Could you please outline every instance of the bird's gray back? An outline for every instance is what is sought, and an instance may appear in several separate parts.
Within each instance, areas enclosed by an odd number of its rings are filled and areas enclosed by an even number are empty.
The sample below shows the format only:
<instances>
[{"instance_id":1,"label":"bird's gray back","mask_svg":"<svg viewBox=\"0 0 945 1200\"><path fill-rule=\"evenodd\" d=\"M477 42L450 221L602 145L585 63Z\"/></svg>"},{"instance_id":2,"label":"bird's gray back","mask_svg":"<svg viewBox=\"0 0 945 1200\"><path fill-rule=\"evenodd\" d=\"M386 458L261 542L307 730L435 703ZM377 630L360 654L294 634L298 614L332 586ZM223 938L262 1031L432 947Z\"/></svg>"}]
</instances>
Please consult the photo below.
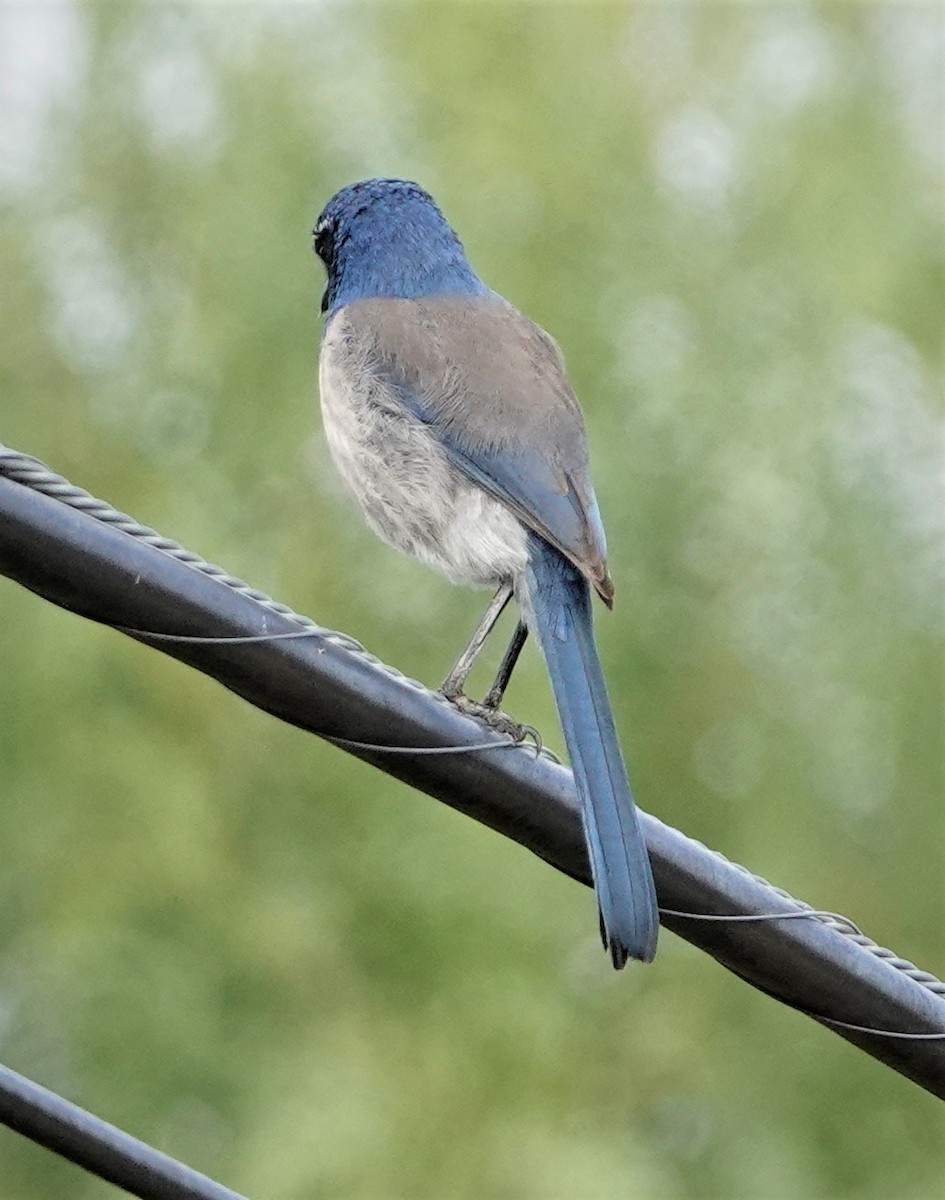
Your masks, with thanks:
<instances>
[{"instance_id":1,"label":"bird's gray back","mask_svg":"<svg viewBox=\"0 0 945 1200\"><path fill-rule=\"evenodd\" d=\"M454 464L511 508L523 523L560 548L595 584L607 600L612 593L602 529L590 480L585 430L581 411L567 378L561 354L553 338L495 294L477 298L447 296L413 300L378 298L358 301L338 311L326 328L326 344L344 347L349 363L372 380L375 391L387 385L385 402L432 428Z\"/></svg>"},{"instance_id":2,"label":"bird's gray back","mask_svg":"<svg viewBox=\"0 0 945 1200\"><path fill-rule=\"evenodd\" d=\"M319 378L323 422L332 458L355 497L369 526L387 543L438 570L454 582L470 586L492 586L521 579L527 562L525 530L512 513L453 465L434 433L405 410L396 386L377 372L371 347L352 331L342 312L328 324L322 344Z\"/></svg>"}]
</instances>

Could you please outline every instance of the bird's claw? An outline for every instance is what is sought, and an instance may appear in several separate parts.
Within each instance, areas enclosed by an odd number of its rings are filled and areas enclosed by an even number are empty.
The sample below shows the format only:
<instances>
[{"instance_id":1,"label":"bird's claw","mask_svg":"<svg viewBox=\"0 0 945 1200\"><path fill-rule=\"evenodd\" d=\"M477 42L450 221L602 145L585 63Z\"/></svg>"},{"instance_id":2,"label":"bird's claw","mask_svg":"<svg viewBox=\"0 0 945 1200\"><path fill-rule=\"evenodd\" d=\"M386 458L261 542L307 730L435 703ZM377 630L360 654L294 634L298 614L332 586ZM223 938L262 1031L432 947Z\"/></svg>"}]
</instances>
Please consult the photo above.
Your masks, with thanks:
<instances>
[{"instance_id":1,"label":"bird's claw","mask_svg":"<svg viewBox=\"0 0 945 1200\"><path fill-rule=\"evenodd\" d=\"M537 756L542 751L542 740L540 734L534 727L517 722L507 714L495 708L461 694L450 695L444 692L445 696L459 711L480 721L492 729L509 737L519 744L529 739L534 742Z\"/></svg>"}]
</instances>

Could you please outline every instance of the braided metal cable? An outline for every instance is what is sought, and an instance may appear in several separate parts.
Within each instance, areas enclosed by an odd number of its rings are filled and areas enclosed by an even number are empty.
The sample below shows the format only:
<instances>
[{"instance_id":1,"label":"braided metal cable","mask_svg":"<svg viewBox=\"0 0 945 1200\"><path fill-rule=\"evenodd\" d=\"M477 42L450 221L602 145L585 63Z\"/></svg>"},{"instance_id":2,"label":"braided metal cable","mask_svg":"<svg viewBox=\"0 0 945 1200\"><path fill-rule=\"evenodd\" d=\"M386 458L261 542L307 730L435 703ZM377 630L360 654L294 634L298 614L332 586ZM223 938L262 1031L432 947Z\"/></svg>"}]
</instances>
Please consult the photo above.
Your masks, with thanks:
<instances>
[{"instance_id":1,"label":"braided metal cable","mask_svg":"<svg viewBox=\"0 0 945 1200\"><path fill-rule=\"evenodd\" d=\"M815 910L813 906L796 898L792 894L738 863L732 861L718 851L699 842L698 844L715 856L794 905L828 927L840 933L892 967L902 972L933 993L945 997L945 981L918 967L910 961L897 955L891 950L878 944L861 931L852 920L841 914Z\"/></svg>"},{"instance_id":2,"label":"braided metal cable","mask_svg":"<svg viewBox=\"0 0 945 1200\"><path fill-rule=\"evenodd\" d=\"M9 448L0 443L0 473L11 480L55 499L152 546L163 553L186 564L268 609L316 633L327 641L364 658L390 675L426 691L424 685L405 676L376 657L350 635L324 628L308 617L300 614L220 567L209 562L175 542L58 475L37 458Z\"/></svg>"},{"instance_id":3,"label":"braided metal cable","mask_svg":"<svg viewBox=\"0 0 945 1200\"><path fill-rule=\"evenodd\" d=\"M310 618L300 614L226 571L88 493L54 472L38 459L0 444L0 474L12 481L51 497L97 520L112 526L197 570L268 609L316 633L327 641L361 657L383 672L436 699L442 699L419 682L404 675L372 654L360 643L349 635L322 627ZM699 843L706 850L820 922L849 938L862 948L933 993L945 997L945 982L875 942L862 932L853 921L841 915L818 910L714 850ZM549 751L542 748L541 753L555 761L560 761Z\"/></svg>"}]
</instances>

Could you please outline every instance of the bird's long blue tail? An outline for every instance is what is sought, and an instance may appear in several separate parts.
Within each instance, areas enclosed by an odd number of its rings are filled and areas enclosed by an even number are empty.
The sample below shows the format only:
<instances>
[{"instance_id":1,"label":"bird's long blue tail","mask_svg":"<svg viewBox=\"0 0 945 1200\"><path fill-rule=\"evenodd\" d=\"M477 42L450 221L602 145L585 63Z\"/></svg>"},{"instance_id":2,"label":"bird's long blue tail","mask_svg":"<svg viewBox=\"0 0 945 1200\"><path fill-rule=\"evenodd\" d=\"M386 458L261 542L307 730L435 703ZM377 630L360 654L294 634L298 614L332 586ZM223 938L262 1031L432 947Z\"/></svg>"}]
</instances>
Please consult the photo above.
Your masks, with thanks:
<instances>
[{"instance_id":1,"label":"bird's long blue tail","mask_svg":"<svg viewBox=\"0 0 945 1200\"><path fill-rule=\"evenodd\" d=\"M616 968L622 967L628 957L650 962L656 952L659 918L648 854L617 737L593 633L589 584L573 565L543 539L530 534L526 591L533 624L546 661L582 807L584 829L600 914L602 935Z\"/></svg>"}]
</instances>

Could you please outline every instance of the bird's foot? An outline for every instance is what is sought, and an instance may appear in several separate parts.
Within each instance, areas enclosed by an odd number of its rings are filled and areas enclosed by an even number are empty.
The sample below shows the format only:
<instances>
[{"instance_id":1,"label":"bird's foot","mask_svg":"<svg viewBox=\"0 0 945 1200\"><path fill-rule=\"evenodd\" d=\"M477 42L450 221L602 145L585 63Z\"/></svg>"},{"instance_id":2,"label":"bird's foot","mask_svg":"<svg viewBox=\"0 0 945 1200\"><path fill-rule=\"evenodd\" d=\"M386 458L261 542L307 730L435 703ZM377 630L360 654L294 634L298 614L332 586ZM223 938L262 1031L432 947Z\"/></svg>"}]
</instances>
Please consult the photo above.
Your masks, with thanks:
<instances>
[{"instance_id":1,"label":"bird's foot","mask_svg":"<svg viewBox=\"0 0 945 1200\"><path fill-rule=\"evenodd\" d=\"M517 722L507 714L487 703L475 701L461 693L450 694L444 690L443 694L459 711L480 721L496 731L505 735L517 742L523 742L530 739L534 742L537 754L542 748L541 736L534 727Z\"/></svg>"}]
</instances>

